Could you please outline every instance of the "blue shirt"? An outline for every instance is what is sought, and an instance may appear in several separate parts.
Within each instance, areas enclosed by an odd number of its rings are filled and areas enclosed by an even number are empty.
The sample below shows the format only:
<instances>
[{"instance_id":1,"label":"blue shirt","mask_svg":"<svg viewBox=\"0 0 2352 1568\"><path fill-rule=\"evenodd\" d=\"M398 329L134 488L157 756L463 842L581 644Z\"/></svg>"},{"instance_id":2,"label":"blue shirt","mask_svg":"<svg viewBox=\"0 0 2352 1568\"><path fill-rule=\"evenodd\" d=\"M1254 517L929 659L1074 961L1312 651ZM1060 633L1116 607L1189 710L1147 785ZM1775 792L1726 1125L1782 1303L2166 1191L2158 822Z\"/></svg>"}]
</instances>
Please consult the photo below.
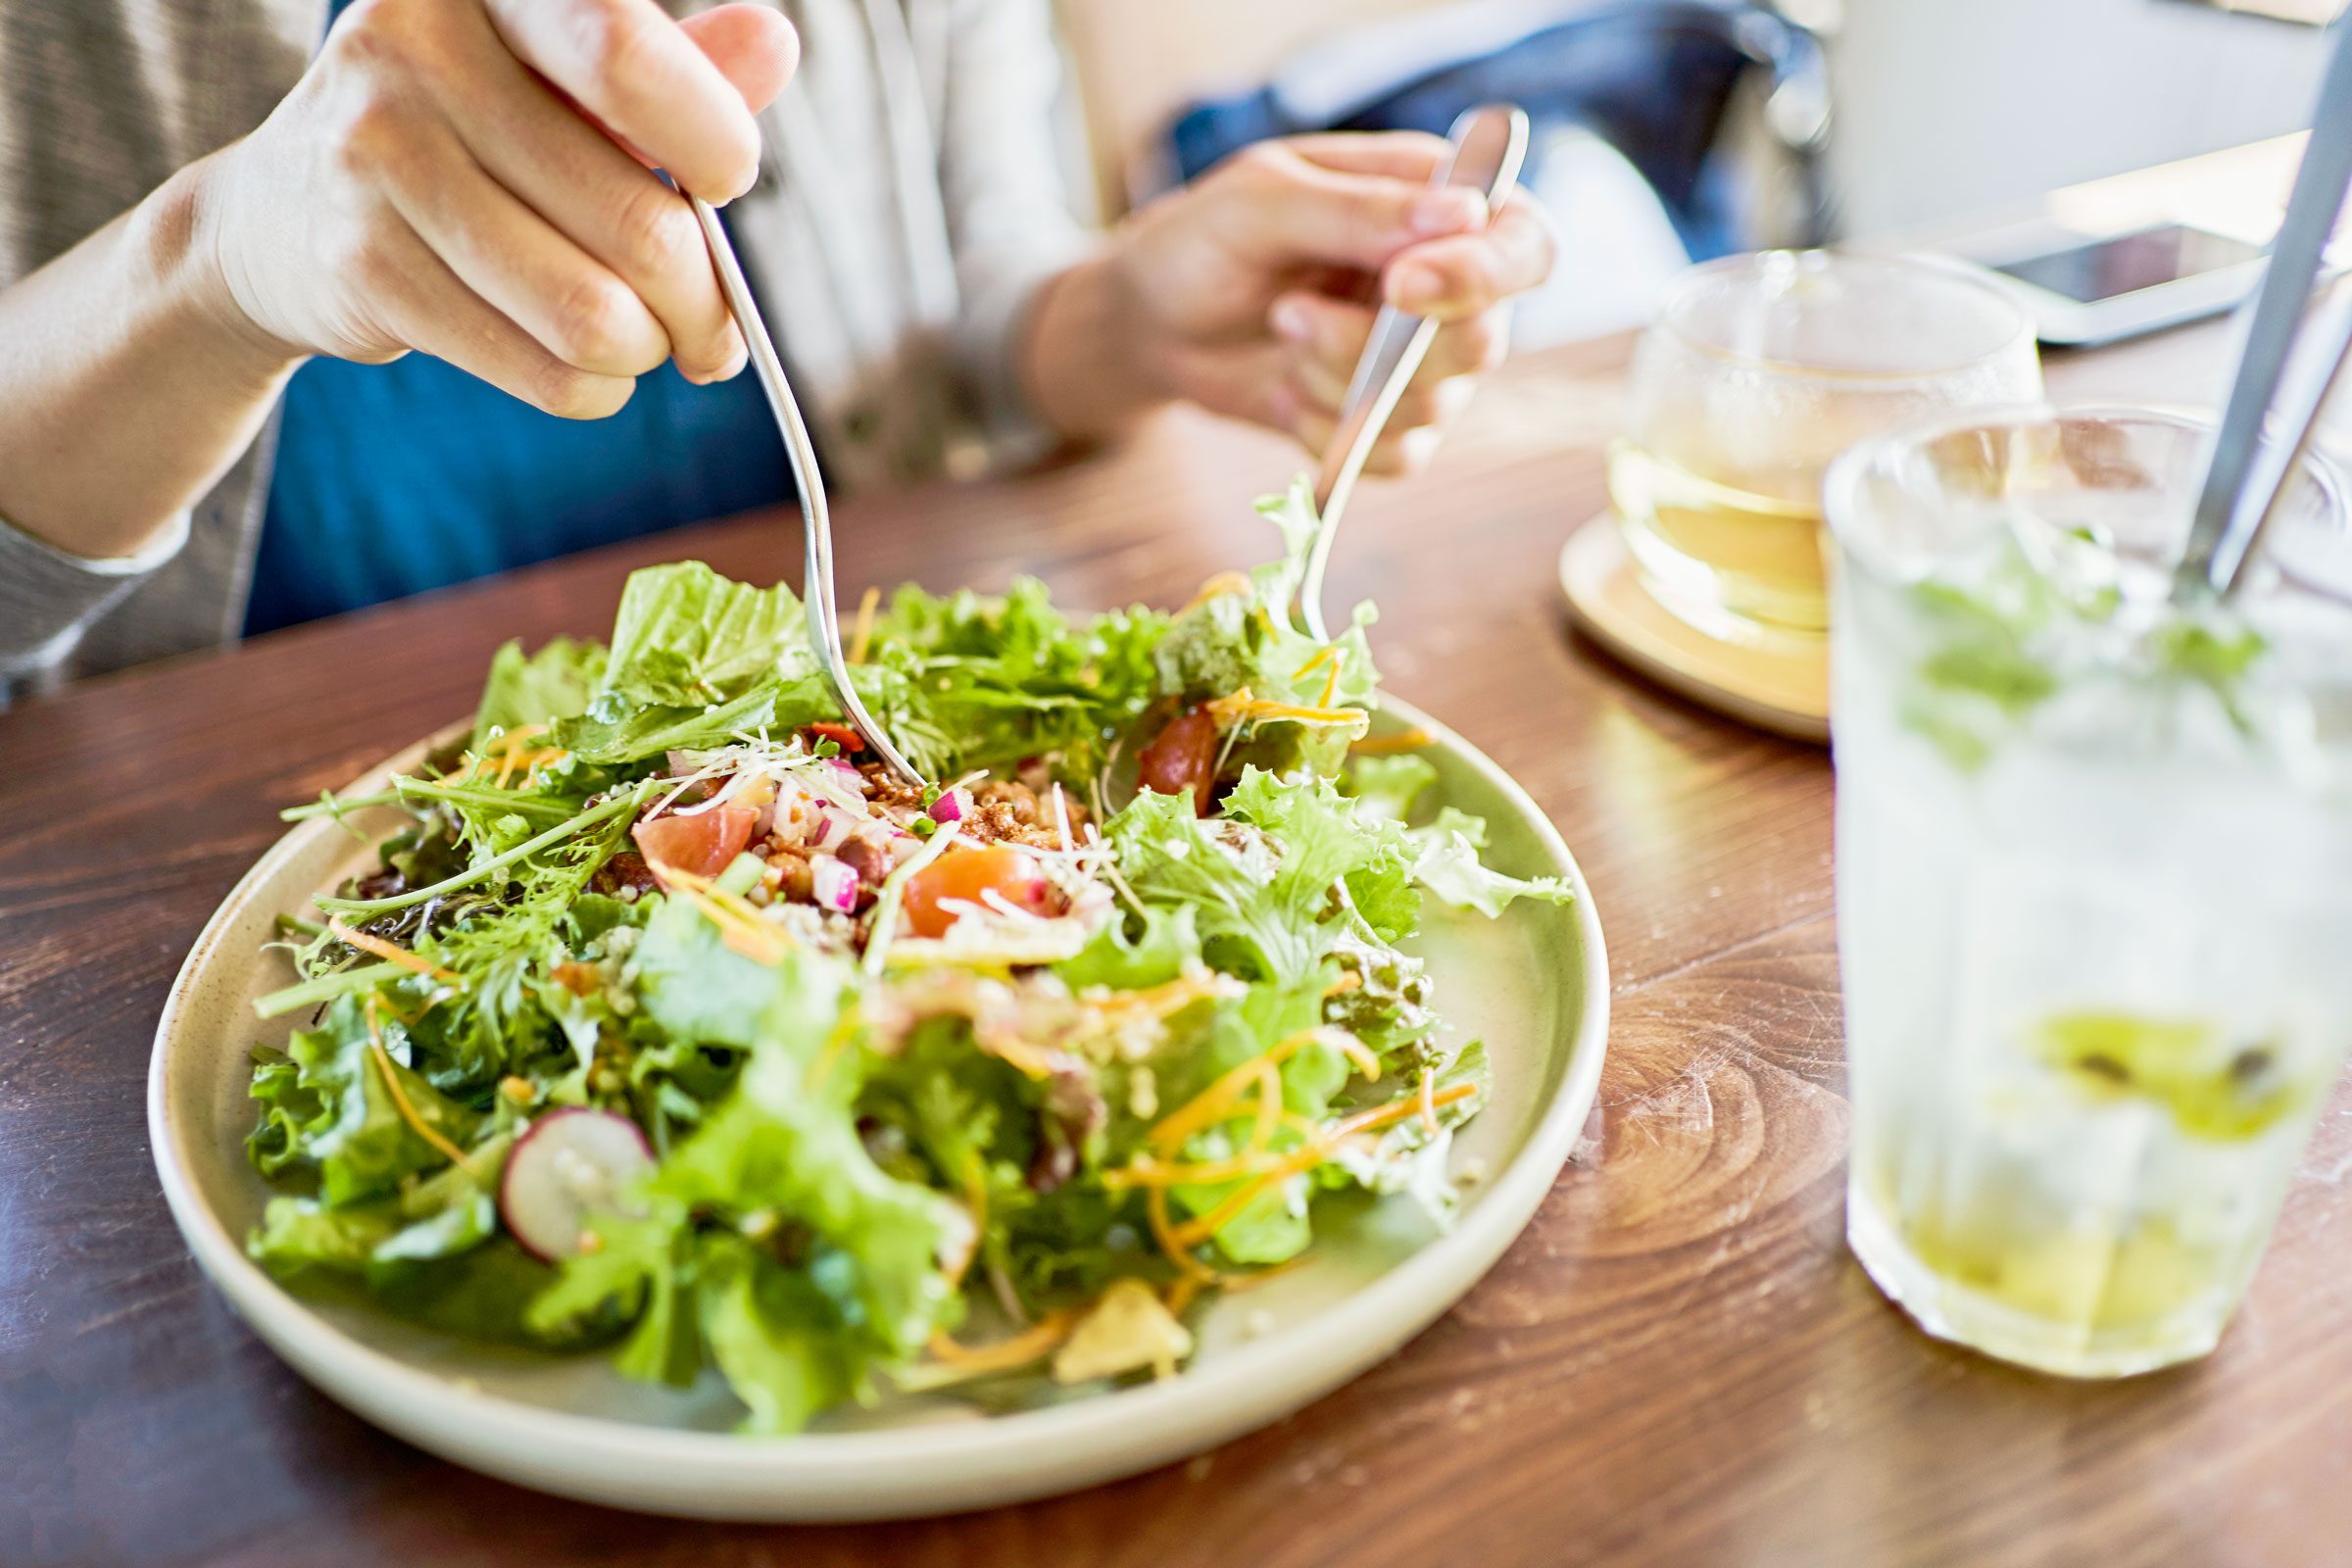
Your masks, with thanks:
<instances>
[{"instance_id":1,"label":"blue shirt","mask_svg":"<svg viewBox=\"0 0 2352 1568\"><path fill-rule=\"evenodd\" d=\"M318 359L297 370L284 397L276 455L245 624L248 635L789 498L795 493L785 453L753 373L698 388L667 365L643 377L625 408L606 420L572 421L547 415L439 360L413 354L384 367Z\"/></svg>"},{"instance_id":2,"label":"blue shirt","mask_svg":"<svg viewBox=\"0 0 2352 1568\"><path fill-rule=\"evenodd\" d=\"M547 415L441 361L414 353L385 367L316 360L298 369L284 394L276 453L244 629L248 635L790 498L795 492L782 443L750 368L728 382L697 388L667 365L641 378L627 406L607 420L571 421ZM329 25L350 0L333 0Z\"/></svg>"}]
</instances>

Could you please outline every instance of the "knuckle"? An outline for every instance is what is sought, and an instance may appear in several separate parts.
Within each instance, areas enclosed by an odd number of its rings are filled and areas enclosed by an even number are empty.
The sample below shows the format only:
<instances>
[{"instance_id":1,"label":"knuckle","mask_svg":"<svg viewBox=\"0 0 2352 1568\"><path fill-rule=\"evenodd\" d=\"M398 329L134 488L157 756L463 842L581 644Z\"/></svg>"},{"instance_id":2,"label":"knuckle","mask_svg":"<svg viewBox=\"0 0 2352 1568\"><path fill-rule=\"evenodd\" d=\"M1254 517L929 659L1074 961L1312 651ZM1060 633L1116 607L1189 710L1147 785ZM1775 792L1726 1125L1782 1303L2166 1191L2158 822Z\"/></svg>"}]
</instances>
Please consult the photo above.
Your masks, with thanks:
<instances>
[{"instance_id":1,"label":"knuckle","mask_svg":"<svg viewBox=\"0 0 2352 1568\"><path fill-rule=\"evenodd\" d=\"M444 7L392 0L358 0L339 18L323 53L341 67L373 71L405 69L424 62L433 52L435 31Z\"/></svg>"},{"instance_id":2,"label":"knuckle","mask_svg":"<svg viewBox=\"0 0 2352 1568\"><path fill-rule=\"evenodd\" d=\"M1262 141L1245 147L1229 157L1224 166L1232 182L1244 186L1266 188L1281 184L1286 180L1290 154L1276 142Z\"/></svg>"},{"instance_id":3,"label":"knuckle","mask_svg":"<svg viewBox=\"0 0 2352 1568\"><path fill-rule=\"evenodd\" d=\"M601 367L613 364L625 357L629 346L625 325L626 314L625 290L609 278L585 272L561 285L553 301L553 328L562 358L575 367Z\"/></svg>"},{"instance_id":4,"label":"knuckle","mask_svg":"<svg viewBox=\"0 0 2352 1568\"><path fill-rule=\"evenodd\" d=\"M525 398L542 411L560 417L574 419L595 419L615 411L626 398L614 399L612 378L595 375L551 359L538 367L526 380Z\"/></svg>"},{"instance_id":5,"label":"knuckle","mask_svg":"<svg viewBox=\"0 0 2352 1568\"><path fill-rule=\"evenodd\" d=\"M618 260L626 275L647 280L673 278L692 267L710 270L701 233L683 199L651 177L635 181L615 220Z\"/></svg>"},{"instance_id":6,"label":"knuckle","mask_svg":"<svg viewBox=\"0 0 2352 1568\"><path fill-rule=\"evenodd\" d=\"M616 4L610 0L597 0L572 8L573 36L581 59L597 81L609 86L629 82L642 68L642 63L655 47L655 28L661 24L638 8Z\"/></svg>"},{"instance_id":7,"label":"knuckle","mask_svg":"<svg viewBox=\"0 0 2352 1568\"><path fill-rule=\"evenodd\" d=\"M384 96L371 96L352 109L330 134L330 158L337 172L364 184L381 184L396 178L406 166L413 139L403 122L407 118L396 102Z\"/></svg>"},{"instance_id":8,"label":"knuckle","mask_svg":"<svg viewBox=\"0 0 2352 1568\"><path fill-rule=\"evenodd\" d=\"M327 263L334 273L368 298L399 302L411 300L416 292L409 268L373 235L354 228L332 243Z\"/></svg>"}]
</instances>

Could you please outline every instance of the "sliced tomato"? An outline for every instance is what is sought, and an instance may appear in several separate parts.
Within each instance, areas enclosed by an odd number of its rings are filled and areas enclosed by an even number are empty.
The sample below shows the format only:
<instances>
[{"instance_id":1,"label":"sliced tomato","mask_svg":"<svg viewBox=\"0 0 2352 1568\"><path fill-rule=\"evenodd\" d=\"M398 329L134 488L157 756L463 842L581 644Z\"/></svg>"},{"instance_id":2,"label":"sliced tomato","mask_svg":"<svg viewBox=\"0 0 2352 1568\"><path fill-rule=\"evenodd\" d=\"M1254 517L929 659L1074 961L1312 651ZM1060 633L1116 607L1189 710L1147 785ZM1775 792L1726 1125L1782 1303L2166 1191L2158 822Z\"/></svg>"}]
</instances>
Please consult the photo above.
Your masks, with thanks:
<instances>
[{"instance_id":1,"label":"sliced tomato","mask_svg":"<svg viewBox=\"0 0 2352 1568\"><path fill-rule=\"evenodd\" d=\"M1192 707L1175 718L1138 755L1140 786L1159 794L1192 794L1197 815L1208 815L1220 735L1213 717L1203 708Z\"/></svg>"},{"instance_id":2,"label":"sliced tomato","mask_svg":"<svg viewBox=\"0 0 2352 1568\"><path fill-rule=\"evenodd\" d=\"M669 867L703 878L716 877L747 846L760 813L756 808L729 805L691 814L673 813L636 823L631 834L656 874Z\"/></svg>"},{"instance_id":3,"label":"sliced tomato","mask_svg":"<svg viewBox=\"0 0 2352 1568\"><path fill-rule=\"evenodd\" d=\"M980 847L952 849L907 879L902 903L907 930L917 937L942 937L962 911L942 906L956 901L986 906L984 895L993 891L1018 909L1042 915L1054 913L1055 895L1035 857L1015 846L1002 844Z\"/></svg>"},{"instance_id":4,"label":"sliced tomato","mask_svg":"<svg viewBox=\"0 0 2352 1568\"><path fill-rule=\"evenodd\" d=\"M817 739L834 741L845 755L864 751L867 744L855 728L847 724L820 720L805 726L808 732Z\"/></svg>"}]
</instances>

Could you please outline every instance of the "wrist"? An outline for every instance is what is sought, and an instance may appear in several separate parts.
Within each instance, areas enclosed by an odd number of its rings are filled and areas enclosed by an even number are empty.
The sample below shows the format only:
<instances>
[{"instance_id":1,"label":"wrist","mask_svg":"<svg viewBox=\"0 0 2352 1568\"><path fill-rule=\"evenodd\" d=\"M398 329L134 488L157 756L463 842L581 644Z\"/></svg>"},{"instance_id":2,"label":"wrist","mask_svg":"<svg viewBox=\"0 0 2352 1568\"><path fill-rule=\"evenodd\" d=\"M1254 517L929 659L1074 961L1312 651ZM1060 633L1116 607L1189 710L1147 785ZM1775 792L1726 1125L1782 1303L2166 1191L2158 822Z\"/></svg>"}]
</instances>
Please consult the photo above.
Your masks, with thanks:
<instances>
[{"instance_id":1,"label":"wrist","mask_svg":"<svg viewBox=\"0 0 2352 1568\"><path fill-rule=\"evenodd\" d=\"M138 271L149 298L156 299L216 372L254 390L272 390L305 356L302 350L265 329L239 302L224 264L223 199L235 144L183 167L140 204L132 216L125 261Z\"/></svg>"},{"instance_id":2,"label":"wrist","mask_svg":"<svg viewBox=\"0 0 2352 1568\"><path fill-rule=\"evenodd\" d=\"M1124 265L1120 248L1115 240L1047 282L1034 313L1023 355L1023 381L1032 405L1048 424L1070 438L1091 441L1114 436L1177 396L1169 370L1169 353Z\"/></svg>"}]
</instances>

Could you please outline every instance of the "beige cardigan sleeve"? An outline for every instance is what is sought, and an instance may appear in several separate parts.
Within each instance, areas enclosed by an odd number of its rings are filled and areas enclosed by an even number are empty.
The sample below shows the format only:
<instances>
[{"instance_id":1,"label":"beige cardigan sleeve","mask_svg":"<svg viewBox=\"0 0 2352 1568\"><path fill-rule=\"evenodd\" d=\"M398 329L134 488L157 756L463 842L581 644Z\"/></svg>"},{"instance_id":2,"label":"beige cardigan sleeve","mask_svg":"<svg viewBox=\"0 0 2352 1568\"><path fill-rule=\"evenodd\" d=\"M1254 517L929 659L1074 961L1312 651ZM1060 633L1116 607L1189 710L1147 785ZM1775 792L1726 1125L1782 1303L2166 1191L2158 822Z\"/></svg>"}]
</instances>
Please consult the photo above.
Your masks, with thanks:
<instances>
[{"instance_id":1,"label":"beige cardigan sleeve","mask_svg":"<svg viewBox=\"0 0 2352 1568\"><path fill-rule=\"evenodd\" d=\"M999 463L1036 457L1051 443L1020 385L1018 355L1031 309L1045 283L1087 254L1096 239L1072 215L1054 132L1060 61L1045 0L953 0L953 27L940 124L940 178L960 301L954 336L956 359L975 393Z\"/></svg>"}]
</instances>

